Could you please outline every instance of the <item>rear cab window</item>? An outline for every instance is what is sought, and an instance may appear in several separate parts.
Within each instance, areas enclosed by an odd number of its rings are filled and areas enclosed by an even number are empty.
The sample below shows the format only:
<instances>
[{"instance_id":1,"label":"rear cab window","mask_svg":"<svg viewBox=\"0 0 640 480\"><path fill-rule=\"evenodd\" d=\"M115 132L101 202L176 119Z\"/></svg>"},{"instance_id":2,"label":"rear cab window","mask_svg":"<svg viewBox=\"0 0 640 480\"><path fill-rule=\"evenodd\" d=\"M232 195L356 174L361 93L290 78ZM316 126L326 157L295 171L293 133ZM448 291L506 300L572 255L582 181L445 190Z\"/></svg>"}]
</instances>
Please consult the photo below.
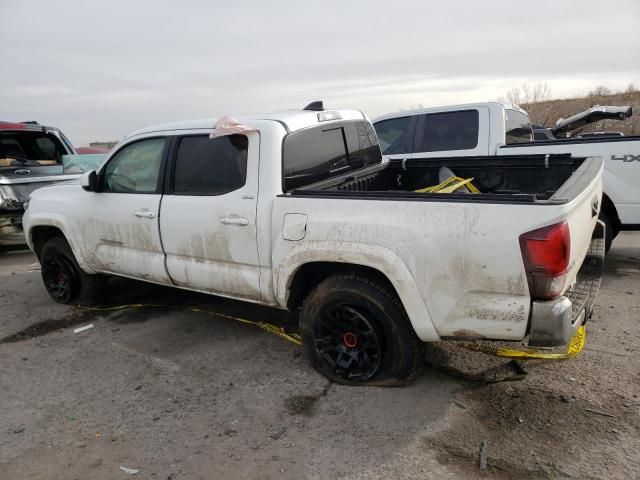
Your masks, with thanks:
<instances>
[{"instance_id":1,"label":"rear cab window","mask_svg":"<svg viewBox=\"0 0 640 480\"><path fill-rule=\"evenodd\" d=\"M531 142L533 139L533 132L529 117L522 112L511 109L505 109L505 134L506 144L522 143Z\"/></svg>"},{"instance_id":2,"label":"rear cab window","mask_svg":"<svg viewBox=\"0 0 640 480\"><path fill-rule=\"evenodd\" d=\"M308 128L291 133L285 138L283 146L283 188L285 192L313 183L353 171L372 164L381 163L382 157L375 130L368 121L344 121L330 123Z\"/></svg>"},{"instance_id":3,"label":"rear cab window","mask_svg":"<svg viewBox=\"0 0 640 480\"><path fill-rule=\"evenodd\" d=\"M67 154L67 151L57 137L50 133L38 131L8 131L0 133L0 166L33 165L53 165L61 163L63 155Z\"/></svg>"}]
</instances>

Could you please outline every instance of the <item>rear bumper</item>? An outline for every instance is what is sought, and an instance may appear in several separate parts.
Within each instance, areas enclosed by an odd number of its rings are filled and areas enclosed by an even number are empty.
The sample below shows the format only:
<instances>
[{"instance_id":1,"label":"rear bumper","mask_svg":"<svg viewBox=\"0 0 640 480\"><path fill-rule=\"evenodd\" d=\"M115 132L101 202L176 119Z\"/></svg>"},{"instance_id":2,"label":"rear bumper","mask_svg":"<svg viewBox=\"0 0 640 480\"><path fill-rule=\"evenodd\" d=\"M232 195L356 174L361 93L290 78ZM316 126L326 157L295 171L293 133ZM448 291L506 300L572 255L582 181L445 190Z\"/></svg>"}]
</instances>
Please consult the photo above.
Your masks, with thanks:
<instances>
[{"instance_id":1,"label":"rear bumper","mask_svg":"<svg viewBox=\"0 0 640 480\"><path fill-rule=\"evenodd\" d=\"M560 298L550 301L533 301L528 345L532 346L547 347L566 345L571 339L577 330L591 315L596 295L600 285L605 251L605 227L603 222L599 221L596 225L590 247L578 274L575 285Z\"/></svg>"}]
</instances>

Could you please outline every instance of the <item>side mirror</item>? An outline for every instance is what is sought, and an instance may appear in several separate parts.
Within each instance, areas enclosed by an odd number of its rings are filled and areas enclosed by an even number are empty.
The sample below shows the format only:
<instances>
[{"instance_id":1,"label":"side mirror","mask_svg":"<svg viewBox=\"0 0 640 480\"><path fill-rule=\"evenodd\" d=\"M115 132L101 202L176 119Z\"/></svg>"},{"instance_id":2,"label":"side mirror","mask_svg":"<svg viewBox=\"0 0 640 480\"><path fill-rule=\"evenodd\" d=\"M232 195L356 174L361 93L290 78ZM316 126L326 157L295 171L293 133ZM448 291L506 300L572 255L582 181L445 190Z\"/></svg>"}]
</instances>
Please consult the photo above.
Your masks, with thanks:
<instances>
[{"instance_id":1,"label":"side mirror","mask_svg":"<svg viewBox=\"0 0 640 480\"><path fill-rule=\"evenodd\" d=\"M80 183L84 190L89 191L96 192L98 183L97 179L97 175L94 169L90 171L85 173L81 176Z\"/></svg>"}]
</instances>

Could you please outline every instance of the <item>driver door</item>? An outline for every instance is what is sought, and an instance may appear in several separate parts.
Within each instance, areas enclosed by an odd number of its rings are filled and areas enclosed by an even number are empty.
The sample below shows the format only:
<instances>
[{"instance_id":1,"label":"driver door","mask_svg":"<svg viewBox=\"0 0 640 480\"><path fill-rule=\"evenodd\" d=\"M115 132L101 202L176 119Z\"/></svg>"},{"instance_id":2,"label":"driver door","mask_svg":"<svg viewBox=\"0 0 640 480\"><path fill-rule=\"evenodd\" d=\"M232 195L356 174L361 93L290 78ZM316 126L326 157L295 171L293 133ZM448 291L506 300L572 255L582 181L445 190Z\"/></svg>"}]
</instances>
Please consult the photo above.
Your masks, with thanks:
<instances>
[{"instance_id":1,"label":"driver door","mask_svg":"<svg viewBox=\"0 0 640 480\"><path fill-rule=\"evenodd\" d=\"M88 198L80 208L90 213L90 220L84 225L83 240L89 265L95 270L165 284L171 284L165 268L163 251L158 227L162 176L168 142L167 137L153 137L134 141L126 145L113 155L100 172L100 192L88 192Z\"/></svg>"}]
</instances>

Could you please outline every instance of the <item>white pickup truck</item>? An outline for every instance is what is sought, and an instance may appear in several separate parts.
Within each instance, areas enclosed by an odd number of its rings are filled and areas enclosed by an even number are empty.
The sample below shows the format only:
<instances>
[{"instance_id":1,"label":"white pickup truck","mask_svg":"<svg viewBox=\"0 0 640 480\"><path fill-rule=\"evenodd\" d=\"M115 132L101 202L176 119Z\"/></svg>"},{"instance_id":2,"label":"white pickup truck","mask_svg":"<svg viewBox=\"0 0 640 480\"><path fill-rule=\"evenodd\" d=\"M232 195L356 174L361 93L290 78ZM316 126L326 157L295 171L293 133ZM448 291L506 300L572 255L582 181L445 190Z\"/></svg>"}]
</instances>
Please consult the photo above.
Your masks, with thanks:
<instances>
[{"instance_id":1,"label":"white pickup truck","mask_svg":"<svg viewBox=\"0 0 640 480\"><path fill-rule=\"evenodd\" d=\"M546 140L533 142L532 127L527 113L518 106L489 102L483 103L428 108L385 115L374 120L374 126L377 132L384 156L388 159L411 159L447 156L463 156L555 154L570 154L577 157L601 156L604 161L603 190L603 201L600 218L607 226L606 250L610 247L612 241L619 232L625 230L640 230L640 136L604 136L600 138L550 138ZM612 107L599 107L575 116L575 124L581 125L604 118L611 118L604 109ZM559 122L559 129L566 132L573 117ZM631 108L627 114L616 108L614 114L621 119L631 115Z\"/></svg>"},{"instance_id":2,"label":"white pickup truck","mask_svg":"<svg viewBox=\"0 0 640 480\"><path fill-rule=\"evenodd\" d=\"M414 378L423 364L423 343L449 339L525 340L529 345L564 346L589 315L599 283L604 228L597 219L601 202L602 159L538 156L391 162L383 163L376 135L366 116L358 111L317 109L239 118L249 131L209 139L214 120L193 121L144 129L125 138L97 170L85 173L79 184L48 187L33 192L23 220L28 245L41 259L43 283L55 301L65 303L91 296L111 274L298 311L300 330L306 352L317 369L332 380L349 384L403 384ZM473 178L480 193L415 193L417 189L436 184L447 171Z\"/></svg>"}]
</instances>

